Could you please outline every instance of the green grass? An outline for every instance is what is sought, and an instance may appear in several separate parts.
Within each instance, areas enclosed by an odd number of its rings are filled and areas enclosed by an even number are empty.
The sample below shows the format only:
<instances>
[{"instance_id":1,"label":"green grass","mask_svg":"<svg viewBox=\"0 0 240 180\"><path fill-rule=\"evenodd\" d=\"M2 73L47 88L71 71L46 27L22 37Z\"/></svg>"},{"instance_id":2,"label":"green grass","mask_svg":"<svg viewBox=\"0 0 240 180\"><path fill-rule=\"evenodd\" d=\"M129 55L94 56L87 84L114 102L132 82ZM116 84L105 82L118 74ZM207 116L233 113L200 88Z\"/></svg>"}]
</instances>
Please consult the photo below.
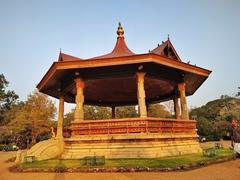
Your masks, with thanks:
<instances>
[{"instance_id":1,"label":"green grass","mask_svg":"<svg viewBox=\"0 0 240 180\"><path fill-rule=\"evenodd\" d=\"M100 167L106 168L119 167L139 167L160 168L172 168L183 165L193 163L204 162L212 160L215 160L220 158L232 156L233 155L233 151L229 149L218 149L217 151L217 155L213 157L205 157L201 154L203 153L196 154L177 156L168 157L156 158L147 158L125 159L106 159L105 164L106 165L101 166L97 166ZM89 166L85 166L81 165L83 160L71 160L49 159L51 160L37 161L36 161L32 163L24 163L19 166L24 169L33 168L54 168L58 165L61 164L65 166L63 167L70 168L85 168Z\"/></svg>"}]
</instances>

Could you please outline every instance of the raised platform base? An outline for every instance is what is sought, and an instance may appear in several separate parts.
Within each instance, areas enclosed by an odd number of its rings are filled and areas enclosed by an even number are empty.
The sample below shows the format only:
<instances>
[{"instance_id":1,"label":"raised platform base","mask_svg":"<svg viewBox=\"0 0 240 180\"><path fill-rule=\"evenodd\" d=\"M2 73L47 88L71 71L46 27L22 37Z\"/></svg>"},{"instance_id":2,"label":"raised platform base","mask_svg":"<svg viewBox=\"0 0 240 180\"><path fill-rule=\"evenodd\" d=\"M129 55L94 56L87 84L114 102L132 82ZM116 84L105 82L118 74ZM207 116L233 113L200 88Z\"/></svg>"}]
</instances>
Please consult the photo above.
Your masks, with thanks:
<instances>
[{"instance_id":1,"label":"raised platform base","mask_svg":"<svg viewBox=\"0 0 240 180\"><path fill-rule=\"evenodd\" d=\"M149 134L143 133L141 134L129 134L119 135L115 134L107 135L93 135L95 136L81 135L83 136L69 138L64 140L65 142L64 150L61 158L68 159L75 159L82 158L86 156L105 156L105 158L154 158L166 156L180 155L187 154L198 153L202 151L196 139L198 134L182 134L178 133L170 134L166 134L162 135L158 133L154 134L154 133Z\"/></svg>"},{"instance_id":2,"label":"raised platform base","mask_svg":"<svg viewBox=\"0 0 240 180\"><path fill-rule=\"evenodd\" d=\"M36 144L28 150L22 151L18 150L15 162L17 163L21 163L25 161L26 157L34 157L35 160L44 160L53 158L60 157L63 151L64 147L64 143L63 138L59 139L55 138L54 138L43 141L42 141Z\"/></svg>"}]
</instances>

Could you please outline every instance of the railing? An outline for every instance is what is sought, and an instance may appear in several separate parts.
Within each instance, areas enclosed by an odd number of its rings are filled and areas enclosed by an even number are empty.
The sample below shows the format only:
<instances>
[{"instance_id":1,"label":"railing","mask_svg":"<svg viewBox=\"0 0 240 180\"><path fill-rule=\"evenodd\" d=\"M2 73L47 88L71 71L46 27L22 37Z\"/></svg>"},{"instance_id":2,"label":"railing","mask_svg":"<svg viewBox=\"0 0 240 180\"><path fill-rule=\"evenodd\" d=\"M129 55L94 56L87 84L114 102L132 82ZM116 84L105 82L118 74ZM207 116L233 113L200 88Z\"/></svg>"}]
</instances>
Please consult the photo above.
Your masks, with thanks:
<instances>
[{"instance_id":1,"label":"railing","mask_svg":"<svg viewBox=\"0 0 240 180\"><path fill-rule=\"evenodd\" d=\"M192 120L179 120L173 119L151 118L129 118L127 119L122 119L100 120L95 120L87 121L85 120L81 122L73 122L71 125L72 135L87 135L108 134L117 134L140 133L188 133L193 134L191 133L196 133L196 121Z\"/></svg>"}]
</instances>

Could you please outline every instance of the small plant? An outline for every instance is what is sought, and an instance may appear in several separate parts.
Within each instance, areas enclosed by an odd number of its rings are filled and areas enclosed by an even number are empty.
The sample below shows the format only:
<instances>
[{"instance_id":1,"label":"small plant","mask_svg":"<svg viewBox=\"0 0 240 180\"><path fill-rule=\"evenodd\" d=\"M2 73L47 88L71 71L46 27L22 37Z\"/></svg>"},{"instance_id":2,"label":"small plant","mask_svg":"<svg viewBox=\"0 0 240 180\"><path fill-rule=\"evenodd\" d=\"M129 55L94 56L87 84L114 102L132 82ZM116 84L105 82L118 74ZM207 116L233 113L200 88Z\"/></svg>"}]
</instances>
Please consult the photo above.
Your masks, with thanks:
<instances>
[{"instance_id":1,"label":"small plant","mask_svg":"<svg viewBox=\"0 0 240 180\"><path fill-rule=\"evenodd\" d=\"M217 150L214 148L210 148L203 151L203 156L208 157L213 157L217 155Z\"/></svg>"},{"instance_id":2,"label":"small plant","mask_svg":"<svg viewBox=\"0 0 240 180\"><path fill-rule=\"evenodd\" d=\"M55 166L55 172L60 173L62 173L66 171L66 167L62 162L62 160L58 161L60 162Z\"/></svg>"},{"instance_id":3,"label":"small plant","mask_svg":"<svg viewBox=\"0 0 240 180\"><path fill-rule=\"evenodd\" d=\"M5 151L14 151L14 148L12 144L8 144L5 148Z\"/></svg>"},{"instance_id":4,"label":"small plant","mask_svg":"<svg viewBox=\"0 0 240 180\"><path fill-rule=\"evenodd\" d=\"M36 160L35 156L26 156L24 160L24 162L31 163L35 161Z\"/></svg>"},{"instance_id":5,"label":"small plant","mask_svg":"<svg viewBox=\"0 0 240 180\"><path fill-rule=\"evenodd\" d=\"M4 149L4 145L0 145L0 151L3 151Z\"/></svg>"},{"instance_id":6,"label":"small plant","mask_svg":"<svg viewBox=\"0 0 240 180\"><path fill-rule=\"evenodd\" d=\"M95 166L104 165L105 163L105 157L103 156L86 156L88 157L84 157L82 163L82 165L91 166Z\"/></svg>"},{"instance_id":7,"label":"small plant","mask_svg":"<svg viewBox=\"0 0 240 180\"><path fill-rule=\"evenodd\" d=\"M96 156L96 165L104 165L105 163L105 156Z\"/></svg>"},{"instance_id":8,"label":"small plant","mask_svg":"<svg viewBox=\"0 0 240 180\"><path fill-rule=\"evenodd\" d=\"M215 143L215 148L220 149L224 148L223 147L223 144L221 143Z\"/></svg>"}]
</instances>

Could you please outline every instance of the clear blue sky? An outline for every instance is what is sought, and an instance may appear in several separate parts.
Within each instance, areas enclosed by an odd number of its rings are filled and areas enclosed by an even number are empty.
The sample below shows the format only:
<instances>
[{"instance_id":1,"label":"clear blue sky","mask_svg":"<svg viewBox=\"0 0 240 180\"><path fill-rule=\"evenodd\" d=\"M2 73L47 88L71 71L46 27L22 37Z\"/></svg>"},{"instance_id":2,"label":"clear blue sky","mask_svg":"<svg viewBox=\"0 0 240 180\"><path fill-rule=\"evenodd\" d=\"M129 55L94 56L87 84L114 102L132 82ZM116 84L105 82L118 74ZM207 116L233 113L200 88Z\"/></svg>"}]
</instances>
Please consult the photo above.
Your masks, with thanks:
<instances>
[{"instance_id":1,"label":"clear blue sky","mask_svg":"<svg viewBox=\"0 0 240 180\"><path fill-rule=\"evenodd\" d=\"M25 100L28 94L33 91L54 60L58 58L59 49L62 48L63 52L83 58L91 57L103 54L112 50L116 40L116 30L118 22L121 21L125 31L125 38L130 49L136 53L144 53L153 48L170 34L172 42L181 58L186 62L190 60L191 63L209 69L213 71L209 78L198 90L194 95L188 98L188 106L200 106L211 100L219 97L224 94L232 95L236 93L238 85L240 87L240 74L239 70L240 66L240 0L210 0L201 1L183 0L169 1L151 0L123 0L119 1L109 0L84 1L76 0L21 0L0 0L0 73L3 73L10 83L9 88L14 90L19 95L21 100Z\"/></svg>"}]
</instances>

